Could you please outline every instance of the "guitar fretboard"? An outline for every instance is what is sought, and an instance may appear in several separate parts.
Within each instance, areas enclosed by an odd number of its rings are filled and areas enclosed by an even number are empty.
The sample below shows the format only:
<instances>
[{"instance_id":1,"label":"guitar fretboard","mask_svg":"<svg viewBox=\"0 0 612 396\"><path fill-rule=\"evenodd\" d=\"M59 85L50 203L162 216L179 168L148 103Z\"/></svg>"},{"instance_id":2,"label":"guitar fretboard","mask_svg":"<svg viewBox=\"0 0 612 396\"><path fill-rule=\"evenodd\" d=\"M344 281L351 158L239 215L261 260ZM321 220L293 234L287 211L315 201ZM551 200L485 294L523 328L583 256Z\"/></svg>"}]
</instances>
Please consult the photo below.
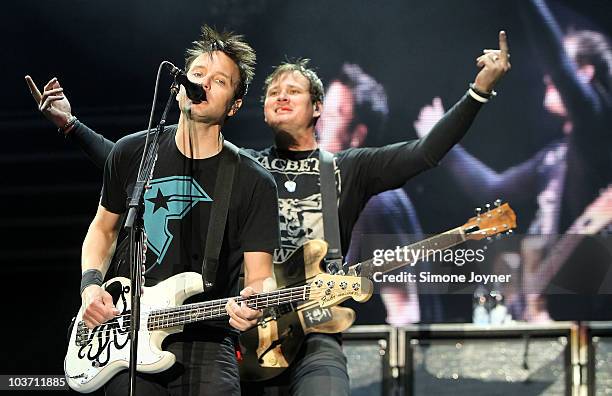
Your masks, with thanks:
<instances>
[{"instance_id":1,"label":"guitar fretboard","mask_svg":"<svg viewBox=\"0 0 612 396\"><path fill-rule=\"evenodd\" d=\"M465 233L461 227L457 227L441 234L439 234L401 248L402 253L407 251L406 260L386 260L380 265L376 265L372 259L359 263L349 268L349 275L357 275L372 278L375 272L379 272L386 273L407 265L413 265L417 262L432 256L435 252L455 246L467 240ZM420 251L417 261L410 251L416 253Z\"/></svg>"},{"instance_id":2,"label":"guitar fretboard","mask_svg":"<svg viewBox=\"0 0 612 396\"><path fill-rule=\"evenodd\" d=\"M172 327L205 320L220 318L227 316L225 308L229 298L217 300L183 305L177 307L158 310L151 312L148 319L147 326L149 331ZM298 287L278 290L257 294L246 298L240 297L233 298L238 304L245 302L248 307L257 310L285 303L289 303L297 301L304 301L310 299L311 295L310 284Z\"/></svg>"}]
</instances>

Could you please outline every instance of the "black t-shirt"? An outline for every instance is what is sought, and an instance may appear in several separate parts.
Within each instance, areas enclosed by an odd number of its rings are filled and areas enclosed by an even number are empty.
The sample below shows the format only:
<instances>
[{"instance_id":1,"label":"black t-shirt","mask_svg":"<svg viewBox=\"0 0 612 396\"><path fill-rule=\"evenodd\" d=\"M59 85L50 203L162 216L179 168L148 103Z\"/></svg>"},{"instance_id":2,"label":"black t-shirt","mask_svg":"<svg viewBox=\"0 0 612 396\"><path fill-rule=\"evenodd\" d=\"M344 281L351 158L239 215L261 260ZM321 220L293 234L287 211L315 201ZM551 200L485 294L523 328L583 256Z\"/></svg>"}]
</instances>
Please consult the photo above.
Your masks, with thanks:
<instances>
[{"instance_id":1,"label":"black t-shirt","mask_svg":"<svg viewBox=\"0 0 612 396\"><path fill-rule=\"evenodd\" d=\"M335 177L339 200L339 216L342 251L346 255L353 227L361 211L371 197L383 191L401 187L408 179L432 166L420 153L418 139L377 148L353 148L342 151L334 155ZM274 262L282 262L301 245L311 239L324 239L319 170L319 150L311 151L287 151L272 147L259 151L246 149L264 168L270 171L276 180L278 187L281 240L281 247L274 254ZM291 192L284 186L288 180L296 183L296 190Z\"/></svg>"},{"instance_id":2,"label":"black t-shirt","mask_svg":"<svg viewBox=\"0 0 612 396\"><path fill-rule=\"evenodd\" d=\"M176 126L170 126L160 138L158 156L150 183L151 188L145 192L144 226L147 236L146 285L150 286L179 273L191 271L201 273L205 242L219 163L220 155L198 160L185 157L178 149L175 142ZM244 252L262 251L272 253L278 246L278 207L275 180L255 161L241 151L239 164L235 173L223 244L221 250L215 285L212 291L192 297L188 302L235 296L238 292L238 281ZM111 151L105 166L101 205L113 213L124 213L136 179L146 136L144 131L121 138ZM126 268L122 268L119 275L127 275Z\"/></svg>"}]
</instances>

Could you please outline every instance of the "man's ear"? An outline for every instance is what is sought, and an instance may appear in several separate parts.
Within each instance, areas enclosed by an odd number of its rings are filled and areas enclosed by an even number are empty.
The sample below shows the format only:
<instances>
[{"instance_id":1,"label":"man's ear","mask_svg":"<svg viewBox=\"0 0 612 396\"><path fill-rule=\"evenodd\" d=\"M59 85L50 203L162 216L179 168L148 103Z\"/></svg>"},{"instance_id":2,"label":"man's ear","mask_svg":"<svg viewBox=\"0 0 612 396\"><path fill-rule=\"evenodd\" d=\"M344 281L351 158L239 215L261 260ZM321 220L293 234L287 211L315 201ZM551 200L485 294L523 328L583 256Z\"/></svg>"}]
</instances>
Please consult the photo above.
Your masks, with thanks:
<instances>
[{"instance_id":1,"label":"man's ear","mask_svg":"<svg viewBox=\"0 0 612 396\"><path fill-rule=\"evenodd\" d=\"M318 101L313 104L314 108L313 115L314 118L320 117L321 114L323 110L323 105L321 101Z\"/></svg>"},{"instance_id":2,"label":"man's ear","mask_svg":"<svg viewBox=\"0 0 612 396\"><path fill-rule=\"evenodd\" d=\"M351 137L350 144L351 147L361 147L364 143L366 139L368 132L367 126L362 123L358 123L353 130Z\"/></svg>"},{"instance_id":3,"label":"man's ear","mask_svg":"<svg viewBox=\"0 0 612 396\"><path fill-rule=\"evenodd\" d=\"M185 90L183 86L181 85L178 92L175 97L176 100L179 104L182 97L185 97Z\"/></svg>"},{"instance_id":4,"label":"man's ear","mask_svg":"<svg viewBox=\"0 0 612 396\"><path fill-rule=\"evenodd\" d=\"M227 115L229 117L234 116L240 108L242 104L242 99L236 99L232 105Z\"/></svg>"}]
</instances>

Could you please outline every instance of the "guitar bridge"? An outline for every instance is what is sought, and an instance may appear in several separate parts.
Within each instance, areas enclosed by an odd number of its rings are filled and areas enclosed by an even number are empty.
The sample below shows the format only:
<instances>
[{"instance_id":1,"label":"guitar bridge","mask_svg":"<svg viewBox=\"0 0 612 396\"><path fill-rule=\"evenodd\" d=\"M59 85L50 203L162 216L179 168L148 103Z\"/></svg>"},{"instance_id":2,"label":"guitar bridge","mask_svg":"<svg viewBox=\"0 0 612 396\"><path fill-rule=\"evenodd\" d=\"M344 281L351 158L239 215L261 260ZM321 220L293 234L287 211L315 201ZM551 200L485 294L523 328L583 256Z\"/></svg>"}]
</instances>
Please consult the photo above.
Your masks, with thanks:
<instances>
[{"instance_id":1,"label":"guitar bridge","mask_svg":"<svg viewBox=\"0 0 612 396\"><path fill-rule=\"evenodd\" d=\"M87 345L89 336L89 329L88 329L83 321L80 321L77 325L75 340L75 344L80 347Z\"/></svg>"}]
</instances>

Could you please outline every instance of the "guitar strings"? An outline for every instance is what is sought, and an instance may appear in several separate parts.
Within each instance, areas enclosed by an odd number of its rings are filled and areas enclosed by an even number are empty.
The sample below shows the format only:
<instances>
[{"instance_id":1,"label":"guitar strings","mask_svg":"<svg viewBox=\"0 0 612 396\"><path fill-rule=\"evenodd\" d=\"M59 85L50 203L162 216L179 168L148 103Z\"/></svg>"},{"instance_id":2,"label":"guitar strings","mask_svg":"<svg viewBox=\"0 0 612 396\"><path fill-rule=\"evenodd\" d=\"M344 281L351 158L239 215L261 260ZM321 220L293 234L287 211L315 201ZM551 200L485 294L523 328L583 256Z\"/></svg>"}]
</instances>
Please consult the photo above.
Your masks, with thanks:
<instances>
[{"instance_id":1,"label":"guitar strings","mask_svg":"<svg viewBox=\"0 0 612 396\"><path fill-rule=\"evenodd\" d=\"M147 326L156 327L164 324L160 328L169 327L208 319L225 317L229 316L224 310L226 304L229 299L223 299L221 300L211 301L184 306L180 306L168 309L145 311L141 319L148 318ZM262 293L249 297L239 297L235 298L236 302L255 302L255 305L262 302L266 301L266 306L286 303L296 301L296 297L302 297L310 286L309 284L298 288L288 289L266 293ZM102 330L96 330L95 328L87 331L94 335L107 335L112 332L117 328L106 328ZM318 297L325 292L322 290L310 291L305 301ZM123 325L130 326L130 314L122 314L114 318L124 318ZM159 318L152 318L151 315L163 315ZM167 310L169 313L159 313ZM271 299L273 300L273 304L269 304Z\"/></svg>"},{"instance_id":2,"label":"guitar strings","mask_svg":"<svg viewBox=\"0 0 612 396\"><path fill-rule=\"evenodd\" d=\"M225 317L229 316L224 310L221 314L222 307L215 307L220 311L217 313L210 312L205 314L200 313L196 316L192 315L184 315L165 319L164 326L159 327L160 329L204 320L208 319ZM107 336L118 328L114 327L107 327L100 330L93 329L89 331L88 341L94 341L99 335ZM131 321L130 319L130 315L122 315L119 317L124 317L123 326L129 326ZM155 330L157 326L154 323L151 329L147 325L147 329L142 329L138 331L147 331ZM286 297L282 299L287 301L279 301L279 303L284 303L294 301L290 298ZM141 317L141 319L147 318L145 317ZM317 295L312 297L318 297ZM88 344L84 346L90 345Z\"/></svg>"}]
</instances>

